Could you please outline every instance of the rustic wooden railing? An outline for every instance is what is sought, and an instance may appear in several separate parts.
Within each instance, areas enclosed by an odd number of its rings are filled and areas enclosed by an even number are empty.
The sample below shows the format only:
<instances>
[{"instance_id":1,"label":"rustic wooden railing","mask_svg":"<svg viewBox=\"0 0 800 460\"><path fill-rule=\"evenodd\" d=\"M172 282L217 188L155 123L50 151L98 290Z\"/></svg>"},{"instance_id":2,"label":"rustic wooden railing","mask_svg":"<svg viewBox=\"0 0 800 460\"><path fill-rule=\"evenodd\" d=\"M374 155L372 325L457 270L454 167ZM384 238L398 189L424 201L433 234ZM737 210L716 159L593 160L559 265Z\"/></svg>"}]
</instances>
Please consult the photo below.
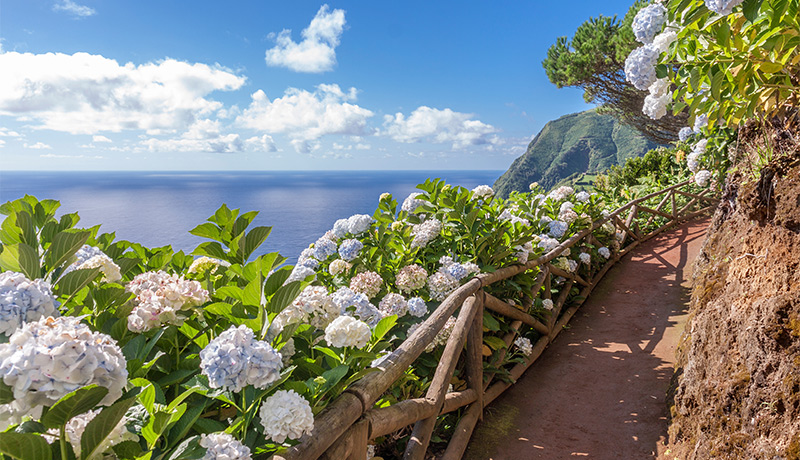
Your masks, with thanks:
<instances>
[{"instance_id":1,"label":"rustic wooden railing","mask_svg":"<svg viewBox=\"0 0 800 460\"><path fill-rule=\"evenodd\" d=\"M461 458L483 409L516 381L561 331L600 280L617 261L640 244L671 226L707 212L718 204L718 200L708 195L708 189L696 194L683 190L691 181L685 181L631 201L567 240L546 254L523 265L510 266L473 278L448 296L425 322L379 366L381 371L368 374L352 385L317 416L312 434L303 438L299 444L273 456L273 460L365 460L370 440L413 426L403 458L409 460L424 459L438 415L466 407L441 459L454 460ZM540 334L529 356L510 370L510 378L495 382L494 373L483 370L483 309L510 318L512 331L503 338L507 351L522 325L528 325ZM375 403L405 372L423 352L457 309L459 313L425 397L405 400L387 407L375 408ZM611 222L621 234L619 250L588 280L549 264L553 259L583 240L597 243L592 233L607 222ZM538 267L540 271L522 310L483 291L486 286ZM545 298L551 297L554 276L564 278L548 320L544 322L526 312L543 285ZM448 392L449 382L463 353L466 390ZM567 305L570 292L576 284L582 289L574 301ZM491 364L496 366L504 357L504 353Z\"/></svg>"}]
</instances>

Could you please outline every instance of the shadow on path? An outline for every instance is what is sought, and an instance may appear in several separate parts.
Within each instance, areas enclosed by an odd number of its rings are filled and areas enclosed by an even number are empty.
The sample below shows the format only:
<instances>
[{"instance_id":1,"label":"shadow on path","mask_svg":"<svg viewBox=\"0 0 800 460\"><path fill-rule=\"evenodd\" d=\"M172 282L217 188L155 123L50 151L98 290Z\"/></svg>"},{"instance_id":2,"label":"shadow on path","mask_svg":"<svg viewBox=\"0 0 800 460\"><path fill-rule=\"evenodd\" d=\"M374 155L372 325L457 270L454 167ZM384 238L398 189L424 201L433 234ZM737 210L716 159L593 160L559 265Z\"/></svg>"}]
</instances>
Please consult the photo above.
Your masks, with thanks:
<instances>
[{"instance_id":1,"label":"shadow on path","mask_svg":"<svg viewBox=\"0 0 800 460\"><path fill-rule=\"evenodd\" d=\"M691 265L702 243L709 220L691 222L653 238L630 253L604 277L567 327L518 382L486 409L484 419L478 426L465 456L468 460L557 459L653 459L666 439L668 414L665 399L673 372L676 347L686 319Z\"/></svg>"}]
</instances>

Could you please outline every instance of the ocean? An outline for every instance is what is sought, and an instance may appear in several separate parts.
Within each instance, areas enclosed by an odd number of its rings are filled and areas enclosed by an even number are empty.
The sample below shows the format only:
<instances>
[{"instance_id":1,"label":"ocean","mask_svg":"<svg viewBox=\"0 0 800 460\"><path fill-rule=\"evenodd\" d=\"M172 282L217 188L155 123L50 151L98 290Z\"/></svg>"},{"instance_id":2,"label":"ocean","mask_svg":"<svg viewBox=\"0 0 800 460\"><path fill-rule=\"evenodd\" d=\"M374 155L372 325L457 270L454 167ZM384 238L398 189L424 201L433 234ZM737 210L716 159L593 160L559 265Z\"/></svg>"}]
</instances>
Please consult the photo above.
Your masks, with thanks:
<instances>
[{"instance_id":1,"label":"ocean","mask_svg":"<svg viewBox=\"0 0 800 460\"><path fill-rule=\"evenodd\" d=\"M373 214L381 193L390 192L400 204L426 178L442 178L451 184L471 188L483 184L491 185L504 171L289 171L267 172L62 172L1 171L0 176L0 203L16 199L28 194L43 199L57 199L62 205L58 213L78 212L81 218L79 226L87 228L102 223L101 232L115 232L117 238L140 243L148 247L172 245L174 249L189 252L206 239L189 234L189 230L202 223L223 203L242 212L257 210L259 214L252 225L273 226L272 233L257 254L277 251L294 262L301 251L332 227L335 220L357 214Z\"/></svg>"}]
</instances>

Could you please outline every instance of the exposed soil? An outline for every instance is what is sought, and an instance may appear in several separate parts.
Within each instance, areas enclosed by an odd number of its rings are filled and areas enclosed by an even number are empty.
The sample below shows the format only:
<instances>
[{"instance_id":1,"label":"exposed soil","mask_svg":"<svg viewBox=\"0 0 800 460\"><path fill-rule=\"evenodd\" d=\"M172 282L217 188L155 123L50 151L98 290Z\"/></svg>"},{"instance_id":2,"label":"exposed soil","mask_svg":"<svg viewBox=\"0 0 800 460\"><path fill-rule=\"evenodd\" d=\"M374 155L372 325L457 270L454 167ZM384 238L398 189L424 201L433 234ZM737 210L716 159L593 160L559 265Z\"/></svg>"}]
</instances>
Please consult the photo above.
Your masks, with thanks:
<instances>
[{"instance_id":1,"label":"exposed soil","mask_svg":"<svg viewBox=\"0 0 800 460\"><path fill-rule=\"evenodd\" d=\"M742 184L734 180L728 187L724 206L715 216L706 242L696 264L691 305L691 315L678 360L678 381L672 413L668 459L800 459L800 151L773 162L762 170L759 180Z\"/></svg>"},{"instance_id":2,"label":"exposed soil","mask_svg":"<svg viewBox=\"0 0 800 460\"><path fill-rule=\"evenodd\" d=\"M708 224L706 220L686 224L644 243L610 271L594 291L570 324L518 382L487 408L483 421L478 425L465 458L472 460L548 459L553 460L579 458L602 459L653 459L664 447L667 432L668 410L665 400L673 375L676 349L686 316L685 307L688 303L691 264L699 250Z\"/></svg>"}]
</instances>

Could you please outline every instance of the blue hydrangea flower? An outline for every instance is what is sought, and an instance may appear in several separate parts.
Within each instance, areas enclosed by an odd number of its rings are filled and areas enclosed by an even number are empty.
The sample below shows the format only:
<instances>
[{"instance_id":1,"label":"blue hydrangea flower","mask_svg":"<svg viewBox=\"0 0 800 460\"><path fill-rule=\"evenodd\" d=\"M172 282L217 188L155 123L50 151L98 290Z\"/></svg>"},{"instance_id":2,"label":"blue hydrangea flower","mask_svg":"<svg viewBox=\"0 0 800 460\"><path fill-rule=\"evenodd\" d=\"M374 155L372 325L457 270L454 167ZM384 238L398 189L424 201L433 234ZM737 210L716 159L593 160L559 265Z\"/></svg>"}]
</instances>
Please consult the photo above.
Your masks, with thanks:
<instances>
[{"instance_id":1,"label":"blue hydrangea flower","mask_svg":"<svg viewBox=\"0 0 800 460\"><path fill-rule=\"evenodd\" d=\"M332 300L339 308L342 315L354 316L367 323L370 327L374 327L384 316L377 307L371 303L366 295L361 293L357 293L346 287L342 287L332 294Z\"/></svg>"},{"instance_id":2,"label":"blue hydrangea flower","mask_svg":"<svg viewBox=\"0 0 800 460\"><path fill-rule=\"evenodd\" d=\"M684 127L679 131L678 135L680 141L683 142L687 141L694 133L694 132L692 128L687 126L688 127Z\"/></svg>"},{"instance_id":3,"label":"blue hydrangea flower","mask_svg":"<svg viewBox=\"0 0 800 460\"><path fill-rule=\"evenodd\" d=\"M654 38L660 31L667 18L667 9L662 5L658 3L653 3L641 9L636 15L632 24L632 28L637 41L646 44L652 43Z\"/></svg>"},{"instance_id":4,"label":"blue hydrangea flower","mask_svg":"<svg viewBox=\"0 0 800 460\"><path fill-rule=\"evenodd\" d=\"M414 297L408 300L408 305L409 313L413 316L418 317L422 317L427 314L428 310L427 304L422 298L418 297Z\"/></svg>"},{"instance_id":5,"label":"blue hydrangea flower","mask_svg":"<svg viewBox=\"0 0 800 460\"><path fill-rule=\"evenodd\" d=\"M459 263L452 263L444 269L449 275L458 280L460 280L466 276L467 276L469 272L465 266Z\"/></svg>"},{"instance_id":6,"label":"blue hydrangea flower","mask_svg":"<svg viewBox=\"0 0 800 460\"><path fill-rule=\"evenodd\" d=\"M338 250L340 257L344 260L349 262L356 258L363 247L363 243L357 240L353 239L349 239L342 242Z\"/></svg>"},{"instance_id":7,"label":"blue hydrangea flower","mask_svg":"<svg viewBox=\"0 0 800 460\"><path fill-rule=\"evenodd\" d=\"M282 366L281 354L274 350L270 344L266 342L255 340L253 332L243 324L238 327L232 326L209 343L200 353L202 373L208 377L210 388L221 388L238 392L248 384L262 389L280 378L280 370Z\"/></svg>"},{"instance_id":8,"label":"blue hydrangea flower","mask_svg":"<svg viewBox=\"0 0 800 460\"><path fill-rule=\"evenodd\" d=\"M336 238L341 239L346 235L349 230L349 224L348 219L338 219L334 224L332 231Z\"/></svg>"},{"instance_id":9,"label":"blue hydrangea flower","mask_svg":"<svg viewBox=\"0 0 800 460\"><path fill-rule=\"evenodd\" d=\"M657 64L660 53L658 49L650 45L645 45L633 50L626 59L624 69L626 79L638 89L642 91L648 90L651 84L657 80L655 68Z\"/></svg>"},{"instance_id":10,"label":"blue hydrangea flower","mask_svg":"<svg viewBox=\"0 0 800 460\"><path fill-rule=\"evenodd\" d=\"M338 249L336 243L329 239L324 237L321 237L315 242L313 250L313 254L315 258L321 261L325 260L330 256L336 254Z\"/></svg>"}]
</instances>

